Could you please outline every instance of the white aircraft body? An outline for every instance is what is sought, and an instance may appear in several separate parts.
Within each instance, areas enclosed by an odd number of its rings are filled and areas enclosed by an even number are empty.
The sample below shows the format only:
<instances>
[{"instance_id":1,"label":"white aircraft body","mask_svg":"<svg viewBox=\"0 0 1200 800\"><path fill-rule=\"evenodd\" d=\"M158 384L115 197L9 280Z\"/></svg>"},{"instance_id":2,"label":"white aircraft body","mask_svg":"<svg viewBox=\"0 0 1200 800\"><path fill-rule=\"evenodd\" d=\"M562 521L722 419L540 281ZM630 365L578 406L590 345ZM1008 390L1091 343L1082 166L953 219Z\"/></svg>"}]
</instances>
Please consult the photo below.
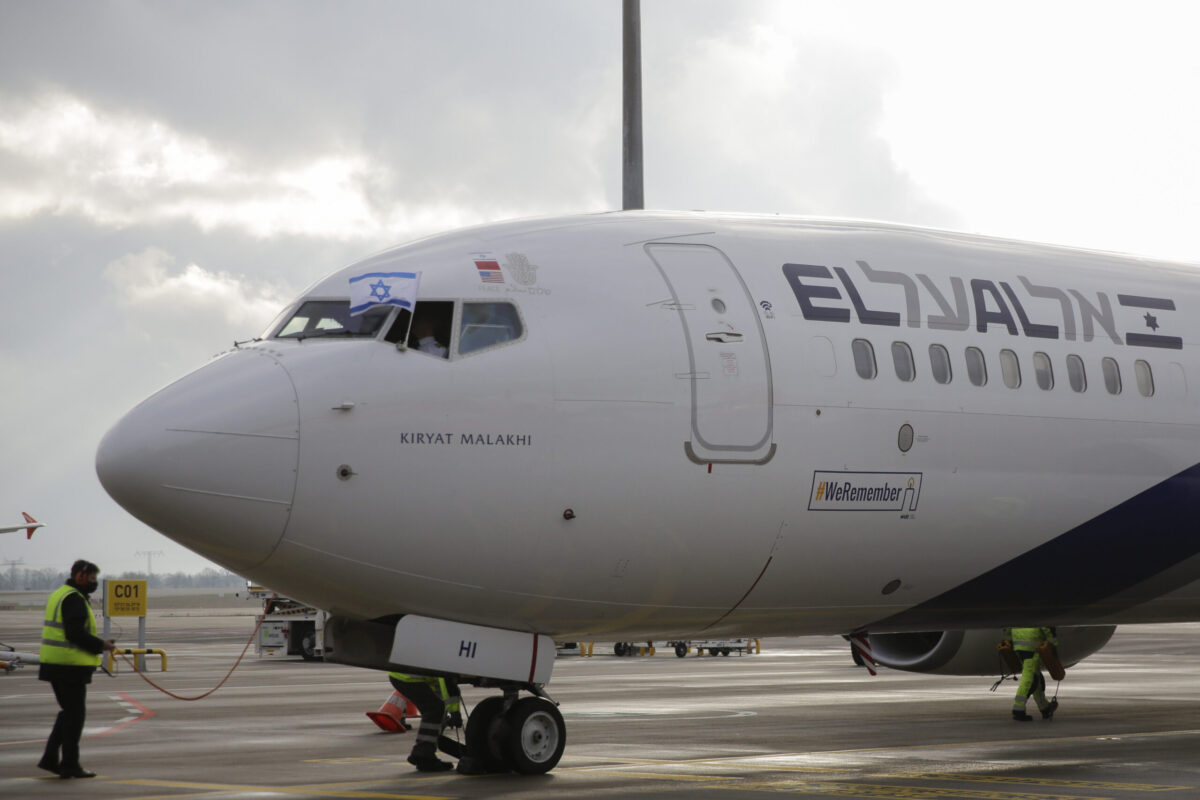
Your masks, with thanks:
<instances>
[{"instance_id":1,"label":"white aircraft body","mask_svg":"<svg viewBox=\"0 0 1200 800\"><path fill-rule=\"evenodd\" d=\"M7 533L25 530L27 534L27 539L31 539L34 532L37 528L44 527L44 523L39 522L26 512L22 512L25 522L21 524L10 526L0 526L0 533Z\"/></svg>"},{"instance_id":2,"label":"white aircraft body","mask_svg":"<svg viewBox=\"0 0 1200 800\"><path fill-rule=\"evenodd\" d=\"M1200 537L1193 535L1200 504L1200 274L1189 267L1109 254L873 223L646 212L623 212L486 226L437 236L383 252L320 280L287 308L258 341L239 346L147 399L116 424L100 445L96 468L107 491L136 517L208 559L334 614L325 636L330 659L366 666L446 674L505 690L482 714L492 733L501 718L517 731L537 725L552 743L532 752L515 743L495 757L524 773L553 768L565 737L559 714L542 697L513 702L519 688L545 695L556 640L642 640L869 632L878 662L904 669L996 673L998 627L1060 625L1065 662L1102 647L1117 623L1200 620ZM349 317L349 279L367 274L420 273L416 311L383 306Z\"/></svg>"}]
</instances>

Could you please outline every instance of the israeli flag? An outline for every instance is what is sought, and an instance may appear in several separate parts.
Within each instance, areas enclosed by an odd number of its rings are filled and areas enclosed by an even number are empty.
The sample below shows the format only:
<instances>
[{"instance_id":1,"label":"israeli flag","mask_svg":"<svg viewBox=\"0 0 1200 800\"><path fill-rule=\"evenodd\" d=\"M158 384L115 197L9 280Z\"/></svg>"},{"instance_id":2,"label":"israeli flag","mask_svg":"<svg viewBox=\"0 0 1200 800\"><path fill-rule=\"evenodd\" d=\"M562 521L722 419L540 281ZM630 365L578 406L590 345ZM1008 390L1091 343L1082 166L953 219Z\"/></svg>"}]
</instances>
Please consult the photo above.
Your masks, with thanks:
<instances>
[{"instance_id":1,"label":"israeli flag","mask_svg":"<svg viewBox=\"0 0 1200 800\"><path fill-rule=\"evenodd\" d=\"M417 299L420 272L371 272L349 278L350 294L350 312L352 316L361 314L370 308L381 305L395 305L412 310Z\"/></svg>"}]
</instances>

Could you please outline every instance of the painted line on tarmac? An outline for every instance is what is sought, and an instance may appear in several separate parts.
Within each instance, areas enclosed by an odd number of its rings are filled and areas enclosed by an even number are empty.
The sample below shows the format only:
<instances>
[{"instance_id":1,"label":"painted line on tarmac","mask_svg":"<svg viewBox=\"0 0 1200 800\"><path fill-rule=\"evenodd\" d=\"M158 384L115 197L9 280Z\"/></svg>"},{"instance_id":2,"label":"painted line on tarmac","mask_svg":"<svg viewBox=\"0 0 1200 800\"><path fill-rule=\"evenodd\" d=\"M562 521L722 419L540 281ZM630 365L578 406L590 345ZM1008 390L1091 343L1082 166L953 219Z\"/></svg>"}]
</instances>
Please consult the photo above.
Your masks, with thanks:
<instances>
[{"instance_id":1,"label":"painted line on tarmac","mask_svg":"<svg viewBox=\"0 0 1200 800\"><path fill-rule=\"evenodd\" d=\"M569 772L597 776L686 781L713 783L713 788L875 798L916 799L949 798L987 798L993 800L1109 800L1085 795L1056 795L998 790L956 789L887 784L810 781L795 779L761 780L748 783L734 776L704 775L688 775L670 772L635 772L632 768L640 766L699 766L710 762L698 761L682 762L630 760L630 770L619 766L574 767ZM1131 792L1153 792L1186 790L1194 787L1098 781L1087 781L945 773L891 773L871 776L876 778L919 781L923 780L971 783L985 783ZM851 770L740 763L723 760L713 766L734 770L837 773L845 773Z\"/></svg>"},{"instance_id":2,"label":"painted line on tarmac","mask_svg":"<svg viewBox=\"0 0 1200 800\"><path fill-rule=\"evenodd\" d=\"M730 758L671 761L640 759L609 759L609 765L569 767L571 773L597 776L686 781L707 784L705 788L865 798L876 800L1022 800L1107 800L1092 795L1054 794L993 790L944 788L887 783L866 783L794 779L744 781L729 775L682 775L676 772L635 772L638 767L665 767L694 768L704 766L737 770L846 773L850 770L801 767L761 763L780 756L740 756ZM1016 786L1059 787L1068 789L1131 792L1185 791L1194 787L1122 782L1076 780L1011 776L944 773L892 773L872 776L888 780L939 781ZM627 761L628 768L612 764L613 761Z\"/></svg>"},{"instance_id":3,"label":"painted line on tarmac","mask_svg":"<svg viewBox=\"0 0 1200 800\"><path fill-rule=\"evenodd\" d=\"M96 738L106 736L124 729L138 722L157 716L156 712L138 702L121 691L113 695L109 695L109 699L116 701L124 707L128 715L105 729L89 734L89 738Z\"/></svg>"},{"instance_id":4,"label":"painted line on tarmac","mask_svg":"<svg viewBox=\"0 0 1200 800\"><path fill-rule=\"evenodd\" d=\"M641 763L652 764L667 763L684 765L695 764L714 764L809 758L823 758L862 754L965 748L996 747L1010 745L1028 745L1032 740L1040 744L1100 741L1107 742L1148 738L1162 738L1200 736L1200 729L1184 729L1169 731L1137 732L1118 734L1088 734L1073 736L1040 738L1033 740L1027 738L897 745L883 747L767 753L661 761L646 759L629 759L630 763ZM620 760L613 758L595 757L600 760Z\"/></svg>"},{"instance_id":5,"label":"painted line on tarmac","mask_svg":"<svg viewBox=\"0 0 1200 800\"><path fill-rule=\"evenodd\" d=\"M120 779L107 781L106 783L138 786L189 789L212 793L239 792L243 793L282 794L291 794L309 796L357 798L380 798L384 800L453 800L449 795L401 794L386 792L376 792L331 788L340 786L355 785L340 783L328 785L318 784L307 784L291 786L269 785L227 784L149 779ZM377 780L362 784L377 784L385 781Z\"/></svg>"},{"instance_id":6,"label":"painted line on tarmac","mask_svg":"<svg viewBox=\"0 0 1200 800\"><path fill-rule=\"evenodd\" d=\"M587 771L574 770L571 774L604 777L635 778L641 779L709 783L714 784L727 781L741 781L742 779L735 776L715 776L687 775L675 773L633 772L620 769L608 770L598 767L585 770Z\"/></svg>"},{"instance_id":7,"label":"painted line on tarmac","mask_svg":"<svg viewBox=\"0 0 1200 800\"><path fill-rule=\"evenodd\" d=\"M786 755L807 756L842 755L849 754L959 748L990 747L1009 745L1027 745L1035 740L1038 744L1096 741L1120 741L1126 739L1133 739L1200 735L1200 729L1186 729L1182 730L1146 732L1136 732L1120 734L1088 734L1072 736L1039 738L1035 739L1026 738L937 743L927 744L897 745L884 747L819 751Z\"/></svg>"},{"instance_id":8,"label":"painted line on tarmac","mask_svg":"<svg viewBox=\"0 0 1200 800\"><path fill-rule=\"evenodd\" d=\"M137 722L157 716L156 712L132 699L125 692L119 692L114 695L109 695L109 699L113 700L124 707L128 715L109 726L101 728L85 728L82 738L95 738L105 736L123 729ZM45 742L44 738L40 739L22 740L13 740L0 742L0 746L10 746Z\"/></svg>"},{"instance_id":9,"label":"painted line on tarmac","mask_svg":"<svg viewBox=\"0 0 1200 800\"><path fill-rule=\"evenodd\" d=\"M819 795L838 797L868 798L872 800L1110 800L1110 798L1078 795L973 790L969 789L947 789L889 784L852 783L793 780L776 781L757 781L734 784L714 784L708 788L744 791L759 791Z\"/></svg>"},{"instance_id":10,"label":"painted line on tarmac","mask_svg":"<svg viewBox=\"0 0 1200 800\"><path fill-rule=\"evenodd\" d=\"M889 776L918 780L925 780L1027 785L1036 786L1058 786L1079 789L1115 790L1129 792L1152 792L1181 791L1196 788L1192 786L1165 785L1103 781L1076 780L1002 775L939 773L896 773Z\"/></svg>"},{"instance_id":11,"label":"painted line on tarmac","mask_svg":"<svg viewBox=\"0 0 1200 800\"><path fill-rule=\"evenodd\" d=\"M731 711L707 715L693 715L672 711L618 711L596 712L569 712L561 714L566 719L585 721L589 719L595 719L609 721L618 719L635 722L640 721L696 721L737 718L756 716L758 712L748 711Z\"/></svg>"},{"instance_id":12,"label":"painted line on tarmac","mask_svg":"<svg viewBox=\"0 0 1200 800\"><path fill-rule=\"evenodd\" d=\"M630 778L671 781L683 781L706 784L704 788L729 790L743 792L765 792L863 798L874 800L1111 800L1109 798L1086 795L1017 792L998 790L960 789L914 786L899 784L882 784L794 779L764 780L747 781L734 776L714 776L682 775L675 773L646 773L617 769L590 768L573 772L590 776ZM899 776L907 780L911 776Z\"/></svg>"},{"instance_id":13,"label":"painted line on tarmac","mask_svg":"<svg viewBox=\"0 0 1200 800\"><path fill-rule=\"evenodd\" d=\"M655 766L688 768L708 764L737 770L752 769L761 771L765 768L779 771L830 774L844 774L854 771L850 769L783 765L752 763L742 764L728 758L714 759L678 760L606 757L572 756L570 761L589 760L605 762L594 766L578 765L557 768L555 772L567 771L592 773L605 770L620 771L627 767L651 767ZM734 758L758 759L758 756L733 757Z\"/></svg>"}]
</instances>

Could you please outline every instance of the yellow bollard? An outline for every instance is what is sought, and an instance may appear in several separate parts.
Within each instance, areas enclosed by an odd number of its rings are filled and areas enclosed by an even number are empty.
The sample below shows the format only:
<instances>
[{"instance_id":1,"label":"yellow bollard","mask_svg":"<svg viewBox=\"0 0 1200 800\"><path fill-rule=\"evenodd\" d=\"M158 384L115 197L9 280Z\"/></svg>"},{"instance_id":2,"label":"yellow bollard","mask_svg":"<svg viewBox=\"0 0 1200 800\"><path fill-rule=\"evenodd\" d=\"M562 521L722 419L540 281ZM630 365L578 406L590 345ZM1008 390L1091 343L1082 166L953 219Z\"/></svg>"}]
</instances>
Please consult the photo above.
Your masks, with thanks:
<instances>
[{"instance_id":1,"label":"yellow bollard","mask_svg":"<svg viewBox=\"0 0 1200 800\"><path fill-rule=\"evenodd\" d=\"M106 653L107 662L106 667L111 674L116 674L116 666L114 655L118 653L126 655L158 655L160 658L160 671L167 671L167 655L164 650L156 648L120 648ZM135 672L137 670L135 661Z\"/></svg>"}]
</instances>

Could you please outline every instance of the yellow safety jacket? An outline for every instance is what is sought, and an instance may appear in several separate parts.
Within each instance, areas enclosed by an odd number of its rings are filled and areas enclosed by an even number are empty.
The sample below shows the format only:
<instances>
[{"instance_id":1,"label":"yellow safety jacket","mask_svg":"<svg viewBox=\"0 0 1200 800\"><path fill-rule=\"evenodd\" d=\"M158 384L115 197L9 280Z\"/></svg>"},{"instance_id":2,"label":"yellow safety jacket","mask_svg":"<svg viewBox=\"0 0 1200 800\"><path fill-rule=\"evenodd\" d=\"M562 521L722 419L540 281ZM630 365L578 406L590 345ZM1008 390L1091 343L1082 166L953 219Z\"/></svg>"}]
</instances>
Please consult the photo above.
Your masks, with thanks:
<instances>
[{"instance_id":1,"label":"yellow safety jacket","mask_svg":"<svg viewBox=\"0 0 1200 800\"><path fill-rule=\"evenodd\" d=\"M1014 628L1008 629L1013 643L1013 648L1017 651L1036 652L1039 645L1044 641L1048 641L1052 644L1057 645L1056 638L1053 631L1048 627Z\"/></svg>"},{"instance_id":2,"label":"yellow safety jacket","mask_svg":"<svg viewBox=\"0 0 1200 800\"><path fill-rule=\"evenodd\" d=\"M85 595L72 585L63 584L49 596L45 613L41 645L39 655L41 663L48 664L98 667L102 661L100 655L91 653L66 639L62 609L63 601L72 593L79 595L88 611L88 632L94 636L98 633L93 613Z\"/></svg>"},{"instance_id":3,"label":"yellow safety jacket","mask_svg":"<svg viewBox=\"0 0 1200 800\"><path fill-rule=\"evenodd\" d=\"M446 702L446 713L460 711L460 697L450 695L445 679L437 677L421 675L412 675L396 672L388 672L389 676L401 682L416 683L424 683L437 690L441 699Z\"/></svg>"}]
</instances>

